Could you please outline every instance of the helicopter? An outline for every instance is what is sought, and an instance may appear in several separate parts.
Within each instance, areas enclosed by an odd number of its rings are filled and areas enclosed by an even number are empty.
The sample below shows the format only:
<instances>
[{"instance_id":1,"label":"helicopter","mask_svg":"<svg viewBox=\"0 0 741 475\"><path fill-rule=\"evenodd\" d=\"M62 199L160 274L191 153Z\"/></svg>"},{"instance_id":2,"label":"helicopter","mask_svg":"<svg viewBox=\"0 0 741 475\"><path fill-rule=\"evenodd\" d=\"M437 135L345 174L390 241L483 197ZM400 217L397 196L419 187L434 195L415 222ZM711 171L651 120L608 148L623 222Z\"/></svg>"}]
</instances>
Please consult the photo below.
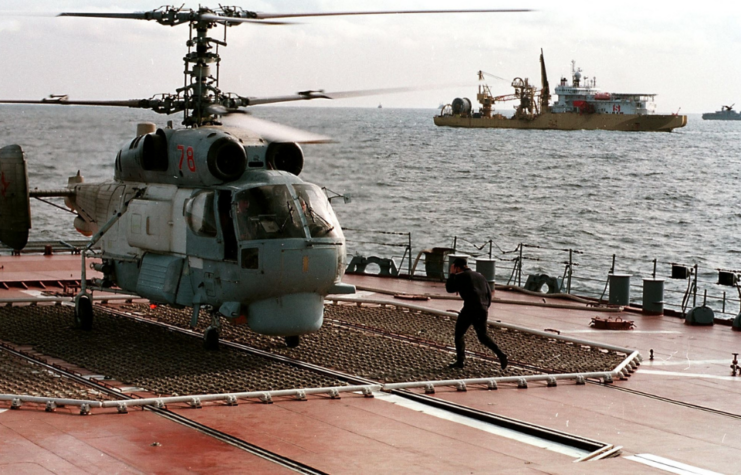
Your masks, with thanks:
<instances>
[{"instance_id":1,"label":"helicopter","mask_svg":"<svg viewBox=\"0 0 741 475\"><path fill-rule=\"evenodd\" d=\"M31 225L30 198L62 197L66 206L75 213L74 229L90 239L81 254L82 268L81 290L75 297L74 324L85 331L93 328L92 291L131 293L157 304L193 309L190 326L195 329L202 311L209 312L211 321L203 336L205 349L218 350L222 316L233 324L246 324L257 333L284 337L287 347L297 347L301 336L322 328L325 295L355 293L354 286L342 283L346 263L345 240L339 223L324 189L299 178L305 162L301 144L329 142L329 138L244 115L244 108L256 105L376 94L380 91L351 91L332 93L313 89L290 95L271 97L249 97L222 91L219 86L220 47L226 47L226 29L245 23L283 25L285 18L416 13L517 12L528 10L445 10L312 13L260 13L233 7L187 9L167 5L151 11L128 13L62 13L58 16L154 21L165 26L189 26L183 86L172 93L131 100L71 100L64 94L40 100L0 100L0 103L103 106L141 108L168 115L183 113L182 127L176 128L170 120L164 128L151 123L138 123L135 137L123 145L115 156L113 181L87 184L80 173L70 177L65 188L54 190L29 190L25 154L19 144L0 147L0 241L17 251L26 247ZM97 258L90 267L101 273L103 278L86 281L88 257ZM210 29L224 27L223 41L210 36Z\"/></svg>"}]
</instances>

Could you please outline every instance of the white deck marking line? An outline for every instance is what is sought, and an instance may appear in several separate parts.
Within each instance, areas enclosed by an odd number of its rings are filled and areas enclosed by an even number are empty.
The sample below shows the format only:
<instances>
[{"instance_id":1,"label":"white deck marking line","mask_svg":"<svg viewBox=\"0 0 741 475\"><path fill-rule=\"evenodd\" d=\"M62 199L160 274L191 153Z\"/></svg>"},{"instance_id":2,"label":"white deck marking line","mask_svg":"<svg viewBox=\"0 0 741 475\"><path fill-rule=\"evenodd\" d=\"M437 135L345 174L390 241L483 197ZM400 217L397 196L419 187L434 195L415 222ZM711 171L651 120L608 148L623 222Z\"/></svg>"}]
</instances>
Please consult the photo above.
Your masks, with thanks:
<instances>
[{"instance_id":1,"label":"white deck marking line","mask_svg":"<svg viewBox=\"0 0 741 475\"><path fill-rule=\"evenodd\" d=\"M721 473L699 468L662 457L650 454L635 454L637 455L625 457L626 459L637 462L663 470L672 473L683 475L723 475Z\"/></svg>"},{"instance_id":2,"label":"white deck marking line","mask_svg":"<svg viewBox=\"0 0 741 475\"><path fill-rule=\"evenodd\" d=\"M48 295L43 295L44 291L38 290L22 290L21 293L34 297L48 297Z\"/></svg>"},{"instance_id":3,"label":"white deck marking line","mask_svg":"<svg viewBox=\"0 0 741 475\"><path fill-rule=\"evenodd\" d=\"M680 334L683 333L679 331L663 330L623 330L628 334ZM601 333L605 334L606 330L592 329L582 329L578 330L560 330L560 334L579 333Z\"/></svg>"},{"instance_id":4,"label":"white deck marking line","mask_svg":"<svg viewBox=\"0 0 741 475\"><path fill-rule=\"evenodd\" d=\"M0 414L7 411L9 409L0 409Z\"/></svg>"},{"instance_id":5,"label":"white deck marking line","mask_svg":"<svg viewBox=\"0 0 741 475\"><path fill-rule=\"evenodd\" d=\"M435 417L457 423L493 434L572 457L579 458L590 453L590 452L522 433L514 430L501 427L493 424L480 421L470 417L458 415L445 410L429 406L398 396L382 392L374 392L374 395L377 399L396 404L400 406Z\"/></svg>"},{"instance_id":6,"label":"white deck marking line","mask_svg":"<svg viewBox=\"0 0 741 475\"><path fill-rule=\"evenodd\" d=\"M741 382L741 378L737 376L738 377L728 376L721 376L709 374L689 373L674 372L670 371L654 370L640 368L638 371L642 374L647 374L667 376L678 376L697 379L714 379L728 381L732 381Z\"/></svg>"},{"instance_id":7,"label":"white deck marking line","mask_svg":"<svg viewBox=\"0 0 741 475\"><path fill-rule=\"evenodd\" d=\"M348 298L362 298L377 294L375 292L367 291L357 291L353 294L343 294L343 297ZM330 294L329 296L325 297L325 300L332 301L332 298Z\"/></svg>"},{"instance_id":8,"label":"white deck marking line","mask_svg":"<svg viewBox=\"0 0 741 475\"><path fill-rule=\"evenodd\" d=\"M685 360L683 361L674 359L676 360L672 360L658 361L657 360L651 361L645 361L641 364L649 367L654 366L668 366L673 365L680 366L678 365L687 366L687 361ZM726 359L708 360L690 360L690 365L709 364L719 364L728 365L730 362L730 358Z\"/></svg>"}]
</instances>

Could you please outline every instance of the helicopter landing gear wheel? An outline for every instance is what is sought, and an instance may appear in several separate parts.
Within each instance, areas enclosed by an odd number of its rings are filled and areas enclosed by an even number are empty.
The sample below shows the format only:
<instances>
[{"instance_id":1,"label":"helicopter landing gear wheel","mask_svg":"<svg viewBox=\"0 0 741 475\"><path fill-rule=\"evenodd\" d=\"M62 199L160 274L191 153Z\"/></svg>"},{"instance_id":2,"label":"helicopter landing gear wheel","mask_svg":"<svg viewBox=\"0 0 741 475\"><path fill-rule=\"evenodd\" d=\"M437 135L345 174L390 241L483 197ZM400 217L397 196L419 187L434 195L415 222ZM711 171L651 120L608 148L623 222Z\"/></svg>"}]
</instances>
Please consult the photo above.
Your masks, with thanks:
<instances>
[{"instance_id":1,"label":"helicopter landing gear wheel","mask_svg":"<svg viewBox=\"0 0 741 475\"><path fill-rule=\"evenodd\" d=\"M92 300L88 294L81 294L76 298L75 305L75 311L74 315L75 321L75 326L83 330L88 331L92 330L93 320L93 313Z\"/></svg>"},{"instance_id":2,"label":"helicopter landing gear wheel","mask_svg":"<svg viewBox=\"0 0 741 475\"><path fill-rule=\"evenodd\" d=\"M219 329L210 326L204 331L203 341L204 349L211 351L217 351L219 348Z\"/></svg>"},{"instance_id":3,"label":"helicopter landing gear wheel","mask_svg":"<svg viewBox=\"0 0 741 475\"><path fill-rule=\"evenodd\" d=\"M221 324L219 312L212 310L211 313L211 324L204 332L203 340L204 348L209 351L215 351L219 349L219 341Z\"/></svg>"},{"instance_id":4,"label":"helicopter landing gear wheel","mask_svg":"<svg viewBox=\"0 0 741 475\"><path fill-rule=\"evenodd\" d=\"M296 335L294 336L287 336L283 338L285 338L285 342L288 348L294 348L298 346L299 346L300 340L300 336Z\"/></svg>"}]
</instances>

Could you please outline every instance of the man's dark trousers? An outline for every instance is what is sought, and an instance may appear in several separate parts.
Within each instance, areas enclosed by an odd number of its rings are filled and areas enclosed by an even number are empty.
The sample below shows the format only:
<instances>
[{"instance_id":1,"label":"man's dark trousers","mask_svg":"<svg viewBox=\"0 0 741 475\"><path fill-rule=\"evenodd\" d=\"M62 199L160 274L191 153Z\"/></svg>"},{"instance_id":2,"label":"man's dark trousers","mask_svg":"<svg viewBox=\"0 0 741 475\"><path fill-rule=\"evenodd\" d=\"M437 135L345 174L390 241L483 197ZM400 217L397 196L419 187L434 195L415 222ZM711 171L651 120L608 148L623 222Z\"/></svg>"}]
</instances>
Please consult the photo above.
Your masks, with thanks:
<instances>
[{"instance_id":1,"label":"man's dark trousers","mask_svg":"<svg viewBox=\"0 0 741 475\"><path fill-rule=\"evenodd\" d=\"M465 309L459 314L455 327L455 343L456 347L457 361L462 363L465 359L465 348L464 335L472 324L480 342L486 346L498 356L502 355L502 352L492 339L487 335L487 324L488 312L485 310L477 312L472 312Z\"/></svg>"}]
</instances>

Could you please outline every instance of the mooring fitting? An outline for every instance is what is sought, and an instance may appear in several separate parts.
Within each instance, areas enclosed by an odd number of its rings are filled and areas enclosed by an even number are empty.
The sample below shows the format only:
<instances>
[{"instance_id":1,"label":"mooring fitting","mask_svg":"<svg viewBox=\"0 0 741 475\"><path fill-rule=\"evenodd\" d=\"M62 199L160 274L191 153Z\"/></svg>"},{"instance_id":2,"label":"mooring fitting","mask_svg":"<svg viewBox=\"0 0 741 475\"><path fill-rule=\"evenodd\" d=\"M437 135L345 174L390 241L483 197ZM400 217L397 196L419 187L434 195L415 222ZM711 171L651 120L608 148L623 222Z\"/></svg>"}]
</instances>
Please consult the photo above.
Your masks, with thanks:
<instances>
[{"instance_id":1,"label":"mooring fitting","mask_svg":"<svg viewBox=\"0 0 741 475\"><path fill-rule=\"evenodd\" d=\"M731 366L730 366L732 370L732 376L737 376L741 371L741 367L739 367L737 358L739 353L732 353L734 358L733 358Z\"/></svg>"},{"instance_id":2,"label":"mooring fitting","mask_svg":"<svg viewBox=\"0 0 741 475\"><path fill-rule=\"evenodd\" d=\"M653 361L654 357L654 350L652 349L650 349L650 353L649 360Z\"/></svg>"}]
</instances>

